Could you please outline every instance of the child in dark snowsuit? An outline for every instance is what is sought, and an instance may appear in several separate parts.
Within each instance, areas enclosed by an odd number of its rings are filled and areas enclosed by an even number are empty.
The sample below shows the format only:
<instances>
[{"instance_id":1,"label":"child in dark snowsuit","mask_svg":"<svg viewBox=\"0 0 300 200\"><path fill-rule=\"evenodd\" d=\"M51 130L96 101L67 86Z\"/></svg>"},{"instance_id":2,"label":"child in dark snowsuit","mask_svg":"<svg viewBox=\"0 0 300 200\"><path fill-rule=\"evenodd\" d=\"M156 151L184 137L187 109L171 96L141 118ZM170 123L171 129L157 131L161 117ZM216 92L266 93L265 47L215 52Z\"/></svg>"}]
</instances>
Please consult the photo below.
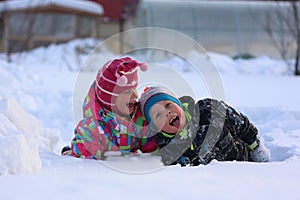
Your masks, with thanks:
<instances>
[{"instance_id":1,"label":"child in dark snowsuit","mask_svg":"<svg viewBox=\"0 0 300 200\"><path fill-rule=\"evenodd\" d=\"M162 87L150 87L145 90L140 99L141 108L152 130L157 133L154 137L159 148L158 153L162 158L163 163L166 165L176 164L196 166L200 164L206 164L215 159L219 161L230 161L234 160L241 161L268 162L270 158L269 150L260 142L258 135L258 131L254 125L250 123L248 118L222 101L206 98L208 99L199 100L196 105L192 97L185 96L178 99L169 89Z\"/></svg>"}]
</instances>

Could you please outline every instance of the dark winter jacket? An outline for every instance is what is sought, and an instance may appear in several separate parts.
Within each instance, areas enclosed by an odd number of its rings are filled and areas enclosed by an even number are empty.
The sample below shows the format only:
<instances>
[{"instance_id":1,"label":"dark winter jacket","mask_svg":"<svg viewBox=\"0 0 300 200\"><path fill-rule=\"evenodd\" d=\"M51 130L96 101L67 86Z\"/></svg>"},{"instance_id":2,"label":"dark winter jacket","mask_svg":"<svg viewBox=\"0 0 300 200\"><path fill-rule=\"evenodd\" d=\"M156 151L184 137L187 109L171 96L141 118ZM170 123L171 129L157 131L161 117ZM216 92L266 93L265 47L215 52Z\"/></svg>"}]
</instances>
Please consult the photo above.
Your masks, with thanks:
<instances>
[{"instance_id":1,"label":"dark winter jacket","mask_svg":"<svg viewBox=\"0 0 300 200\"><path fill-rule=\"evenodd\" d=\"M250 123L247 117L228 105L222 101L207 98L199 101L195 105L193 98L186 96L180 98L186 114L188 123L185 128L175 135L161 132L156 135L156 141L160 149L158 153L162 158L164 165L179 164L183 166L189 165L196 166L200 164L206 164L215 159L219 161L230 161L234 160L241 161L250 161L249 154L249 145L256 141L258 132L256 128Z\"/></svg>"}]
</instances>

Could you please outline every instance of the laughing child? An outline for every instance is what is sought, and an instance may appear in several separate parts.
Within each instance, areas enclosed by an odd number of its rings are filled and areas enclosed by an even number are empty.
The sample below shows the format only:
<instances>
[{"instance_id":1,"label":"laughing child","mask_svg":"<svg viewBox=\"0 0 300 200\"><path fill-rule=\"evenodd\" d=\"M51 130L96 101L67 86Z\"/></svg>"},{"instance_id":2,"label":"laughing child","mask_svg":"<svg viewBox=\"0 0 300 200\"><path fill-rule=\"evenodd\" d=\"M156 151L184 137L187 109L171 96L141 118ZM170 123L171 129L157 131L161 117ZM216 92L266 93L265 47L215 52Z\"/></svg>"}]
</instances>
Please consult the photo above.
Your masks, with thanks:
<instances>
[{"instance_id":1,"label":"laughing child","mask_svg":"<svg viewBox=\"0 0 300 200\"><path fill-rule=\"evenodd\" d=\"M247 117L222 101L207 98L199 101L195 104L193 97L185 96L178 99L171 91L164 87L158 87L154 86L145 89L140 98L141 108L152 131L156 133L155 140L159 149L158 153L162 158L163 163L166 165L176 164L196 166L200 164L206 164L215 159L219 161L230 161L234 160L241 161L268 162L270 158L269 150L263 145L258 136L258 129L251 123Z\"/></svg>"},{"instance_id":2,"label":"laughing child","mask_svg":"<svg viewBox=\"0 0 300 200\"><path fill-rule=\"evenodd\" d=\"M138 76L137 71L139 67L143 71L147 71L147 64L139 62L128 57L113 60L105 64L99 71L94 82L91 86L85 99L83 105L83 119L80 121L75 129L75 136L71 143L71 147L67 146L62 149L62 154L81 158L94 159L104 159L106 151L120 151L124 153L140 151L144 152L149 152L156 148L155 143L152 138L147 139L145 135L147 131L145 127L146 121L139 108L137 101L137 93L136 88L138 84Z\"/></svg>"}]
</instances>

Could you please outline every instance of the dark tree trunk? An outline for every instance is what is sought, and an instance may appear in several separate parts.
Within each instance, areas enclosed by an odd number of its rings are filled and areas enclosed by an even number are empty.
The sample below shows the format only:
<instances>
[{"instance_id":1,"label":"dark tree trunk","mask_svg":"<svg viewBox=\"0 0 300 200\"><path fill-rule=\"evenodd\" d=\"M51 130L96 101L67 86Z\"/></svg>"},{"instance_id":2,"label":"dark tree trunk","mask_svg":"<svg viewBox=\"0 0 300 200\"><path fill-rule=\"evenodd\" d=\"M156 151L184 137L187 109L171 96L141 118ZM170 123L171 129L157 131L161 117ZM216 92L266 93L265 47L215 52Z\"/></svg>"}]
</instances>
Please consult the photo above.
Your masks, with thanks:
<instances>
[{"instance_id":1,"label":"dark tree trunk","mask_svg":"<svg viewBox=\"0 0 300 200\"><path fill-rule=\"evenodd\" d=\"M300 26L299 15L297 5L297 0L296 2L292 2L293 11L294 15L296 30L296 38L297 42L296 47L295 64L295 75L298 76L300 75L299 66L299 61L300 57L299 59L300 53Z\"/></svg>"}]
</instances>

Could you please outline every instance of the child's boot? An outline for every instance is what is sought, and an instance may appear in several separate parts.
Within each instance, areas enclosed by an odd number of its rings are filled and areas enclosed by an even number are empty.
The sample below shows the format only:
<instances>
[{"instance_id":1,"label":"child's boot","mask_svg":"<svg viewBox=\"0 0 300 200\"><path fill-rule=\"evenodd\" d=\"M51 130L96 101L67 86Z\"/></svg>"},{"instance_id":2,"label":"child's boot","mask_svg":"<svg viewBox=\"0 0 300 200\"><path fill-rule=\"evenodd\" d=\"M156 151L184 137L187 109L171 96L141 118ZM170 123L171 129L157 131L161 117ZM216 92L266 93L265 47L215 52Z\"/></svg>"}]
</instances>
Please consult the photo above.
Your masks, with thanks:
<instances>
[{"instance_id":1,"label":"child's boot","mask_svg":"<svg viewBox=\"0 0 300 200\"><path fill-rule=\"evenodd\" d=\"M69 153L67 152L71 152L72 149L68 146L64 146L62 149L61 153L62 155L66 155Z\"/></svg>"}]
</instances>

